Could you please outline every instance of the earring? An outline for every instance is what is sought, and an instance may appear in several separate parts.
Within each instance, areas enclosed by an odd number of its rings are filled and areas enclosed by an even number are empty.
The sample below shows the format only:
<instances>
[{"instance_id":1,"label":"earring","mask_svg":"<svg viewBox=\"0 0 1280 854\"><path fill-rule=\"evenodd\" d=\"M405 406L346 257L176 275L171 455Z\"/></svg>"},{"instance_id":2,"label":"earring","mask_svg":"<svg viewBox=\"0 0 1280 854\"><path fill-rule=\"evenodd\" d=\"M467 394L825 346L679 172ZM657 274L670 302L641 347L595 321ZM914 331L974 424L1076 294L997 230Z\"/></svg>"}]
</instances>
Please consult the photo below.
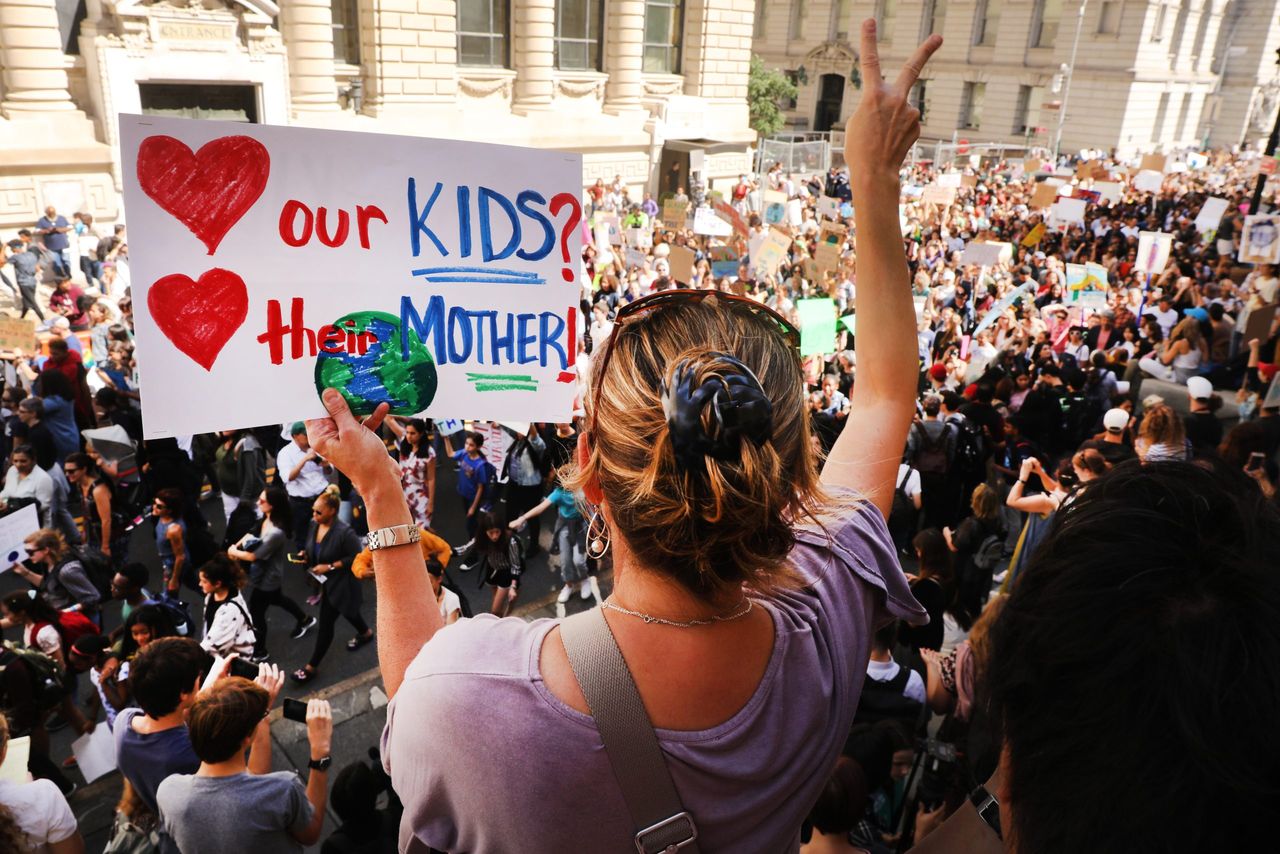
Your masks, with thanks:
<instances>
[{"instance_id":1,"label":"earring","mask_svg":"<svg viewBox=\"0 0 1280 854\"><path fill-rule=\"evenodd\" d=\"M607 553L611 545L611 535L600 511L596 509L593 513L589 521L587 532L587 547L588 555L594 559L600 559Z\"/></svg>"}]
</instances>

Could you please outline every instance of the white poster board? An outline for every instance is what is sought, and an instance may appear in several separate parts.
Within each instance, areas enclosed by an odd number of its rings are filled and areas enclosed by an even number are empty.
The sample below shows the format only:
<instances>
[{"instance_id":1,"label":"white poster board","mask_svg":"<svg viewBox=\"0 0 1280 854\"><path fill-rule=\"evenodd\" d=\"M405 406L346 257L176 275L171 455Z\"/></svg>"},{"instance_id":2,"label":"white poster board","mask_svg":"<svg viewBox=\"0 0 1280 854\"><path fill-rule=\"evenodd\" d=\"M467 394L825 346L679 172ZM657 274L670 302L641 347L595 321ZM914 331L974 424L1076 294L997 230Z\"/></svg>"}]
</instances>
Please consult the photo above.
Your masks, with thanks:
<instances>
[{"instance_id":1,"label":"white poster board","mask_svg":"<svg viewBox=\"0 0 1280 854\"><path fill-rule=\"evenodd\" d=\"M994 266L1012 258L1012 245L1006 242L970 242L965 247L962 260L963 265L975 265L987 267Z\"/></svg>"},{"instance_id":2,"label":"white poster board","mask_svg":"<svg viewBox=\"0 0 1280 854\"><path fill-rule=\"evenodd\" d=\"M1171 249L1172 235L1160 232L1139 232L1139 242L1136 260L1134 265L1136 269L1155 275L1162 273L1167 265Z\"/></svg>"},{"instance_id":3,"label":"white poster board","mask_svg":"<svg viewBox=\"0 0 1280 854\"><path fill-rule=\"evenodd\" d=\"M958 188L962 185L961 177L961 173L957 172L939 174L936 179L936 186L947 188Z\"/></svg>"},{"instance_id":4,"label":"white poster board","mask_svg":"<svg viewBox=\"0 0 1280 854\"><path fill-rule=\"evenodd\" d=\"M19 563L28 557L24 544L26 538L40 529L39 515L34 505L26 505L0 518L0 573L10 570L14 564Z\"/></svg>"},{"instance_id":5,"label":"white poster board","mask_svg":"<svg viewBox=\"0 0 1280 854\"><path fill-rule=\"evenodd\" d=\"M522 417L545 421L567 421L576 391L576 343L582 176L582 155L460 141L146 116L120 116L124 199L131 231L130 254L140 372L147 391L144 424L148 439L324 416L318 388L338 386L359 414L390 401L393 414L457 414L478 418Z\"/></svg>"},{"instance_id":6,"label":"white poster board","mask_svg":"<svg viewBox=\"0 0 1280 854\"><path fill-rule=\"evenodd\" d=\"M1091 188L1100 194L1100 201L1112 205L1119 203L1122 197L1122 186L1119 182L1107 181L1094 181Z\"/></svg>"},{"instance_id":7,"label":"white poster board","mask_svg":"<svg viewBox=\"0 0 1280 854\"><path fill-rule=\"evenodd\" d=\"M730 224L715 214L714 210L708 207L698 207L694 213L694 233L702 235L725 237L733 234L733 229Z\"/></svg>"},{"instance_id":8,"label":"white poster board","mask_svg":"<svg viewBox=\"0 0 1280 854\"><path fill-rule=\"evenodd\" d=\"M1060 197L1051 208L1050 214L1058 223L1073 224L1080 224L1084 222L1087 203L1085 199L1065 198Z\"/></svg>"},{"instance_id":9,"label":"white poster board","mask_svg":"<svg viewBox=\"0 0 1280 854\"><path fill-rule=\"evenodd\" d=\"M817 208L821 217L835 220L840 218L840 213L841 203L839 199L826 196L822 196L818 199Z\"/></svg>"},{"instance_id":10,"label":"white poster board","mask_svg":"<svg viewBox=\"0 0 1280 854\"><path fill-rule=\"evenodd\" d=\"M1163 173L1151 170L1142 170L1137 173L1133 180L1133 184L1134 188L1140 191L1155 193L1160 192L1163 181Z\"/></svg>"},{"instance_id":11,"label":"white poster board","mask_svg":"<svg viewBox=\"0 0 1280 854\"><path fill-rule=\"evenodd\" d=\"M1216 230L1229 206L1229 202L1226 198L1209 197L1204 201L1195 221L1195 226L1199 232L1204 233Z\"/></svg>"},{"instance_id":12,"label":"white poster board","mask_svg":"<svg viewBox=\"0 0 1280 854\"><path fill-rule=\"evenodd\" d=\"M1242 263L1259 264L1280 264L1280 216L1272 215L1250 215L1245 218L1238 258Z\"/></svg>"},{"instance_id":13,"label":"white poster board","mask_svg":"<svg viewBox=\"0 0 1280 854\"><path fill-rule=\"evenodd\" d=\"M93 732L81 736L72 743L71 747L79 769L87 782L91 783L95 780L117 769L116 744L111 730L104 722L97 725Z\"/></svg>"}]
</instances>

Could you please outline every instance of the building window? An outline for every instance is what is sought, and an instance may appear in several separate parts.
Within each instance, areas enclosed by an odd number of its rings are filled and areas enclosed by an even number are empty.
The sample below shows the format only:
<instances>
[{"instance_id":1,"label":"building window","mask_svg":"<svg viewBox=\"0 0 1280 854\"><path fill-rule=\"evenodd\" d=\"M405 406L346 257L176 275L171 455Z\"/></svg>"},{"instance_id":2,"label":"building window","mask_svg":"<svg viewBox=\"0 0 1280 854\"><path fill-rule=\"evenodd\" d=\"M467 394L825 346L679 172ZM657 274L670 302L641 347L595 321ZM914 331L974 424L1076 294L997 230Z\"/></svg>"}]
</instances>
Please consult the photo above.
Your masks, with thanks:
<instances>
[{"instance_id":1,"label":"building window","mask_svg":"<svg viewBox=\"0 0 1280 854\"><path fill-rule=\"evenodd\" d=\"M1000 15L1002 0L980 0L975 17L975 25L973 41L974 46L984 46L995 45Z\"/></svg>"},{"instance_id":2,"label":"building window","mask_svg":"<svg viewBox=\"0 0 1280 854\"><path fill-rule=\"evenodd\" d=\"M1122 0L1105 0L1100 5L1097 28L1096 33L1101 34L1113 35L1118 34L1122 7Z\"/></svg>"},{"instance_id":3,"label":"building window","mask_svg":"<svg viewBox=\"0 0 1280 854\"><path fill-rule=\"evenodd\" d=\"M1156 143L1162 142L1163 127L1165 122L1170 96L1168 92L1160 94L1155 120L1153 124L1152 137L1152 141Z\"/></svg>"},{"instance_id":4,"label":"building window","mask_svg":"<svg viewBox=\"0 0 1280 854\"><path fill-rule=\"evenodd\" d=\"M926 111L927 99L926 92L927 80L918 80L913 86L909 94L909 102L920 114L920 121L921 125L925 124L927 109Z\"/></svg>"},{"instance_id":5,"label":"building window","mask_svg":"<svg viewBox=\"0 0 1280 854\"><path fill-rule=\"evenodd\" d=\"M1190 11L1190 0L1183 0L1176 16L1173 33L1170 43L1170 68L1175 67L1181 50L1187 21Z\"/></svg>"},{"instance_id":6,"label":"building window","mask_svg":"<svg viewBox=\"0 0 1280 854\"><path fill-rule=\"evenodd\" d=\"M1037 0L1033 9L1032 36L1031 47L1050 48L1055 44L1062 15L1062 0Z\"/></svg>"},{"instance_id":7,"label":"building window","mask_svg":"<svg viewBox=\"0 0 1280 854\"><path fill-rule=\"evenodd\" d=\"M878 37L881 41L888 41L891 37L890 29L896 12L897 0L878 0L875 8L876 12L874 17L876 22Z\"/></svg>"},{"instance_id":8,"label":"building window","mask_svg":"<svg viewBox=\"0 0 1280 854\"><path fill-rule=\"evenodd\" d=\"M464 66L509 67L509 0L458 0L457 9L458 13L457 24L458 64Z\"/></svg>"},{"instance_id":9,"label":"building window","mask_svg":"<svg viewBox=\"0 0 1280 854\"><path fill-rule=\"evenodd\" d=\"M1212 4L1206 0L1200 11L1200 16L1192 49L1192 61L1194 66L1197 62L1203 51L1207 34L1208 26L1212 17Z\"/></svg>"},{"instance_id":10,"label":"building window","mask_svg":"<svg viewBox=\"0 0 1280 854\"><path fill-rule=\"evenodd\" d=\"M784 74L797 90L797 95L799 90L803 85L800 78L800 74L798 70L785 70ZM796 109L798 102L796 97L782 98L781 104L783 109L788 111Z\"/></svg>"},{"instance_id":11,"label":"building window","mask_svg":"<svg viewBox=\"0 0 1280 854\"><path fill-rule=\"evenodd\" d=\"M683 0L646 0L643 54L643 70L648 73L660 73L677 74L680 70L681 38L683 27Z\"/></svg>"},{"instance_id":12,"label":"building window","mask_svg":"<svg viewBox=\"0 0 1280 854\"><path fill-rule=\"evenodd\" d=\"M963 128L973 130L980 130L983 106L985 98L985 83L965 82L963 91L959 125Z\"/></svg>"},{"instance_id":13,"label":"building window","mask_svg":"<svg viewBox=\"0 0 1280 854\"><path fill-rule=\"evenodd\" d=\"M1013 130L1014 134L1026 134L1032 131L1039 118L1044 95L1044 87L1023 85L1019 87L1014 119Z\"/></svg>"},{"instance_id":14,"label":"building window","mask_svg":"<svg viewBox=\"0 0 1280 854\"><path fill-rule=\"evenodd\" d=\"M1163 41L1166 15L1166 6L1161 4L1156 7L1156 13L1153 28L1150 37L1150 41L1155 42Z\"/></svg>"},{"instance_id":15,"label":"building window","mask_svg":"<svg viewBox=\"0 0 1280 854\"><path fill-rule=\"evenodd\" d=\"M332 22L334 58L337 63L359 66L360 62L360 44L358 0L333 0L332 5Z\"/></svg>"},{"instance_id":16,"label":"building window","mask_svg":"<svg viewBox=\"0 0 1280 854\"><path fill-rule=\"evenodd\" d=\"M852 16L852 0L838 0L833 6L834 12L834 18L831 30L833 40L847 41L849 37L850 27ZM764 0L757 0L757 5L764 6Z\"/></svg>"},{"instance_id":17,"label":"building window","mask_svg":"<svg viewBox=\"0 0 1280 854\"><path fill-rule=\"evenodd\" d=\"M559 70L600 70L600 64L603 18L603 0L556 0L555 66Z\"/></svg>"},{"instance_id":18,"label":"building window","mask_svg":"<svg viewBox=\"0 0 1280 854\"><path fill-rule=\"evenodd\" d=\"M921 42L933 33L942 33L946 11L946 0L925 0L920 37Z\"/></svg>"},{"instance_id":19,"label":"building window","mask_svg":"<svg viewBox=\"0 0 1280 854\"><path fill-rule=\"evenodd\" d=\"M789 8L788 35L788 40L795 40L800 38L803 30L804 20L806 13L806 5L805 0L793 0Z\"/></svg>"},{"instance_id":20,"label":"building window","mask_svg":"<svg viewBox=\"0 0 1280 854\"><path fill-rule=\"evenodd\" d=\"M1190 92L1185 92L1182 96L1181 104L1179 110L1176 128L1176 141L1183 140L1186 129L1186 123L1191 105L1192 95Z\"/></svg>"}]
</instances>

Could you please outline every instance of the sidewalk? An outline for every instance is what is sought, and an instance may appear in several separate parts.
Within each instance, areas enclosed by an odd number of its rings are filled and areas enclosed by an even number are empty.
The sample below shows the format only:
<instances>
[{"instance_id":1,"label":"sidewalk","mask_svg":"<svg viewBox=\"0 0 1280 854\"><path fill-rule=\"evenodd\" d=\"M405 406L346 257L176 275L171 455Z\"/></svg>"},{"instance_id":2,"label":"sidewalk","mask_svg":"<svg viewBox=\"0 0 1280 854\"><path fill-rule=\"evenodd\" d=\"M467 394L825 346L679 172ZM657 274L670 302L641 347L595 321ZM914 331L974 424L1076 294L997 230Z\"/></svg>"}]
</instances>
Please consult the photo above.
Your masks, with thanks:
<instances>
[{"instance_id":1,"label":"sidewalk","mask_svg":"<svg viewBox=\"0 0 1280 854\"><path fill-rule=\"evenodd\" d=\"M292 685L287 683L281 696L327 699L332 705L334 732L332 746L333 764L330 774L330 787L339 770L356 761L369 761L368 750L378 746L385 722L388 699L382 687L380 670L376 667L310 694L300 695L291 692ZM69 800L86 842L86 851L95 854L102 851L109 838L116 805L121 795L122 779L118 773L113 773L77 790ZM272 738L272 770L295 770L304 775L309 755L305 726L283 718L279 706L270 715ZM585 602L575 594L566 606L556 603L556 591L516 608L512 616L531 621L576 613L594 605L594 601ZM612 572L610 568L596 579L601 599L607 596L612 587ZM337 828L338 823L330 808L321 841ZM485 748L482 744L457 746L461 750ZM320 851L319 844L306 850Z\"/></svg>"}]
</instances>

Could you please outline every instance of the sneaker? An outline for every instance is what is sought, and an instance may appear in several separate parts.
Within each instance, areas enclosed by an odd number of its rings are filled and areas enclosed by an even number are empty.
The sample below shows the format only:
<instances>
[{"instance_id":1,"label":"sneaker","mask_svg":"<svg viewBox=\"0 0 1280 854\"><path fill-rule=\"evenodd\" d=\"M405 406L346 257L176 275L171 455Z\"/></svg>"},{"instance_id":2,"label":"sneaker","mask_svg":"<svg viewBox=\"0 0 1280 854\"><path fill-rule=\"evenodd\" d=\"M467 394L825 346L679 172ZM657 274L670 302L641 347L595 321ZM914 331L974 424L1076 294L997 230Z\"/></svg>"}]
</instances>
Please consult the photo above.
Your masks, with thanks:
<instances>
[{"instance_id":1,"label":"sneaker","mask_svg":"<svg viewBox=\"0 0 1280 854\"><path fill-rule=\"evenodd\" d=\"M584 600L588 600L592 597L591 579L588 577L579 584L579 591L580 597Z\"/></svg>"},{"instance_id":2,"label":"sneaker","mask_svg":"<svg viewBox=\"0 0 1280 854\"><path fill-rule=\"evenodd\" d=\"M313 628L317 625L317 621L315 617L308 617L303 623L299 624L291 634L291 638L295 640L301 639Z\"/></svg>"},{"instance_id":3,"label":"sneaker","mask_svg":"<svg viewBox=\"0 0 1280 854\"><path fill-rule=\"evenodd\" d=\"M568 583L564 585L557 598L557 602L563 604L568 602L572 595L573 589L573 585Z\"/></svg>"},{"instance_id":4,"label":"sneaker","mask_svg":"<svg viewBox=\"0 0 1280 854\"><path fill-rule=\"evenodd\" d=\"M253 664L261 664L268 661L269 657L269 653L264 650L263 652L250 655L246 660Z\"/></svg>"}]
</instances>

